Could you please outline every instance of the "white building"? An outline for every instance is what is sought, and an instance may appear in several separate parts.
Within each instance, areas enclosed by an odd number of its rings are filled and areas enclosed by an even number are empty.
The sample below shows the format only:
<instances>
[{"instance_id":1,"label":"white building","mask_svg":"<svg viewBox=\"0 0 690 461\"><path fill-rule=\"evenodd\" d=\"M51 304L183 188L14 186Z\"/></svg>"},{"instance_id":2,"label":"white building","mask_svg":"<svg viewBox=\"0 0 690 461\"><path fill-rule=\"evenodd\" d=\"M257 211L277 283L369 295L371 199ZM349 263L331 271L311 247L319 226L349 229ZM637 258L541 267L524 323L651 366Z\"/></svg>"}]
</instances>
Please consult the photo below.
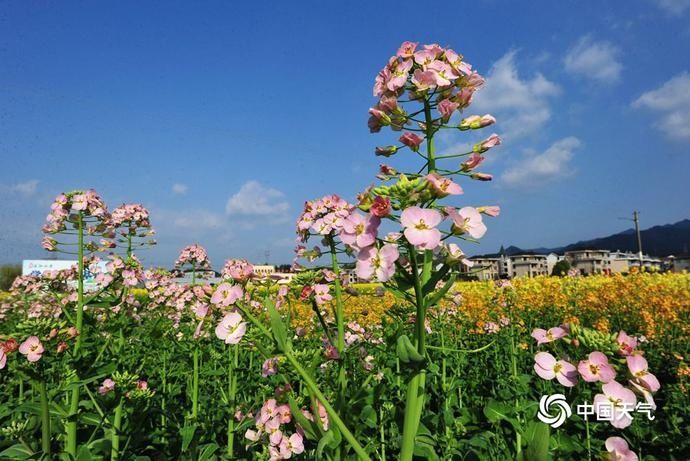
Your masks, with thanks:
<instances>
[{"instance_id":1,"label":"white building","mask_svg":"<svg viewBox=\"0 0 690 461\"><path fill-rule=\"evenodd\" d=\"M565 259L570 263L571 267L578 270L583 275L599 274L611 272L611 265L610 252L607 250L593 250L589 249L585 250L569 251L565 252Z\"/></svg>"},{"instance_id":2,"label":"white building","mask_svg":"<svg viewBox=\"0 0 690 461\"><path fill-rule=\"evenodd\" d=\"M616 251L610 253L611 267L611 271L622 273L629 272L632 267L639 268L640 264L639 254L631 252L626 252ZM648 255L643 255L642 259L642 263L645 270L657 270L661 268L662 260Z\"/></svg>"}]
</instances>

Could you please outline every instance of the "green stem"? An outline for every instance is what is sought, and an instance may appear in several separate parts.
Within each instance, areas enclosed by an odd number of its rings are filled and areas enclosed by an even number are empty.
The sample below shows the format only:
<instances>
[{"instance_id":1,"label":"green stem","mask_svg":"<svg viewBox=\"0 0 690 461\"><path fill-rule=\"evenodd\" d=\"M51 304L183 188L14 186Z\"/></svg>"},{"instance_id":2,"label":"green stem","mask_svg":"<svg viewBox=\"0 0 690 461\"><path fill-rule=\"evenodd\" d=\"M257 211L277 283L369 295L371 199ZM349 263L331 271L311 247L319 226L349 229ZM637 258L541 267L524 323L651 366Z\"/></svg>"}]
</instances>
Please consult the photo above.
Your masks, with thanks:
<instances>
[{"instance_id":1,"label":"green stem","mask_svg":"<svg viewBox=\"0 0 690 461\"><path fill-rule=\"evenodd\" d=\"M111 461L118 461L120 454L120 441L121 427L123 408L123 398L121 397L119 402L115 410L113 422L113 432L111 440Z\"/></svg>"},{"instance_id":2,"label":"green stem","mask_svg":"<svg viewBox=\"0 0 690 461\"><path fill-rule=\"evenodd\" d=\"M47 393L46 381L42 380L38 383L39 387L40 401L41 417L42 451L45 458L50 460L51 454L51 438L50 417Z\"/></svg>"},{"instance_id":3,"label":"green stem","mask_svg":"<svg viewBox=\"0 0 690 461\"><path fill-rule=\"evenodd\" d=\"M195 344L193 354L193 371L192 394L192 418L196 421L198 414L198 408L199 386L199 348Z\"/></svg>"},{"instance_id":4,"label":"green stem","mask_svg":"<svg viewBox=\"0 0 690 461\"><path fill-rule=\"evenodd\" d=\"M83 335L84 285L84 219L83 212L79 211L78 216L78 252L77 297L76 325L77 335L74 348L74 356L77 357L81 346ZM75 383L72 388L69 413L70 419L66 425L66 451L71 457L76 458L77 450L77 434L79 401L80 399L80 385ZM78 381L78 377L74 374L73 381Z\"/></svg>"},{"instance_id":5,"label":"green stem","mask_svg":"<svg viewBox=\"0 0 690 461\"><path fill-rule=\"evenodd\" d=\"M236 402L236 393L237 377L234 371L237 369L238 363L239 347L236 345L229 349L230 355L230 359L228 367L228 401L229 413L227 437L227 454L230 460L234 458L234 417Z\"/></svg>"},{"instance_id":6,"label":"green stem","mask_svg":"<svg viewBox=\"0 0 690 461\"><path fill-rule=\"evenodd\" d=\"M371 461L371 458L357 441L353 435L341 419L338 414L328 402L325 397L309 374L302 367L298 360L293 356L291 352L286 351L285 356L300 376L310 390L318 399L324 407L329 416L330 420L336 425L344 437L358 456L360 460Z\"/></svg>"}]
</instances>

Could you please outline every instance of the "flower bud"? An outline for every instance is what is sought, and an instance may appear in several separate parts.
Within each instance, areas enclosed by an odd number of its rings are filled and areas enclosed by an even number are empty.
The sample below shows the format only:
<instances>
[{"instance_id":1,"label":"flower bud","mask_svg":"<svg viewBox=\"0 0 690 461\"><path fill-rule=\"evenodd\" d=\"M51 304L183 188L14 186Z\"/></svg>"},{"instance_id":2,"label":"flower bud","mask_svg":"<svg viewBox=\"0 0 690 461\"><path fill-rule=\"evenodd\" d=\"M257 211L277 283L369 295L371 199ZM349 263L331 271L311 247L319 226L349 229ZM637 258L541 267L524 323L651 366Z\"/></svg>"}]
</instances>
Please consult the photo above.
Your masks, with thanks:
<instances>
[{"instance_id":1,"label":"flower bud","mask_svg":"<svg viewBox=\"0 0 690 461\"><path fill-rule=\"evenodd\" d=\"M492 116L488 114L482 116L474 115L466 118L461 121L457 128L463 131L473 129L479 129L494 124L497 120Z\"/></svg>"},{"instance_id":2,"label":"flower bud","mask_svg":"<svg viewBox=\"0 0 690 461\"><path fill-rule=\"evenodd\" d=\"M389 157L397 152L397 146L391 145L383 147L376 147L375 151L375 155Z\"/></svg>"}]
</instances>

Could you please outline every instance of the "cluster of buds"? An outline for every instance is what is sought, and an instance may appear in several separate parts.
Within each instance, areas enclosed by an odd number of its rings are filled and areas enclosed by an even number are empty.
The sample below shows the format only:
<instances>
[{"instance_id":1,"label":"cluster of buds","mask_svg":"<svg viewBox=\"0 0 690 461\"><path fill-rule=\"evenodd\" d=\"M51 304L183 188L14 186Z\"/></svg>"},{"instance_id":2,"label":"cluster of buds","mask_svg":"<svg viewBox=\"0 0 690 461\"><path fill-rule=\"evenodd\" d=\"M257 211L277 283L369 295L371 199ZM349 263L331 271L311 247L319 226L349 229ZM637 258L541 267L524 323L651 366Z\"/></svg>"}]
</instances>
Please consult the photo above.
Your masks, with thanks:
<instances>
[{"instance_id":1,"label":"cluster of buds","mask_svg":"<svg viewBox=\"0 0 690 461\"><path fill-rule=\"evenodd\" d=\"M195 266L197 268L202 268L206 269L211 267L207 252L203 247L197 244L193 244L187 246L182 249L178 258L175 263L175 268L180 268L187 264Z\"/></svg>"},{"instance_id":2,"label":"cluster of buds","mask_svg":"<svg viewBox=\"0 0 690 461\"><path fill-rule=\"evenodd\" d=\"M80 214L87 217L93 217L98 218L98 224L87 229L91 234L104 231L106 227L105 223L109 220L106 205L99 195L93 190L86 191L75 191L58 195L51 206L51 211L46 219L46 223L43 228L43 232L47 234L54 234L66 230L66 223L71 222L74 226L76 222L75 214ZM44 241L44 248L51 245L45 245L49 242Z\"/></svg>"},{"instance_id":3,"label":"cluster of buds","mask_svg":"<svg viewBox=\"0 0 690 461\"><path fill-rule=\"evenodd\" d=\"M305 202L304 209L302 213L298 219L297 226L298 233L302 242L306 242L312 232L318 235L326 236L332 233L340 232L343 227L343 222L350 214L354 207L343 199L336 195L328 195L316 200Z\"/></svg>"},{"instance_id":4,"label":"cluster of buds","mask_svg":"<svg viewBox=\"0 0 690 461\"><path fill-rule=\"evenodd\" d=\"M150 389L147 381L140 379L137 375L126 372L114 372L111 378L106 378L99 387L97 391L99 395L104 396L112 393L132 400L145 399L149 399L154 395L154 391Z\"/></svg>"}]
</instances>

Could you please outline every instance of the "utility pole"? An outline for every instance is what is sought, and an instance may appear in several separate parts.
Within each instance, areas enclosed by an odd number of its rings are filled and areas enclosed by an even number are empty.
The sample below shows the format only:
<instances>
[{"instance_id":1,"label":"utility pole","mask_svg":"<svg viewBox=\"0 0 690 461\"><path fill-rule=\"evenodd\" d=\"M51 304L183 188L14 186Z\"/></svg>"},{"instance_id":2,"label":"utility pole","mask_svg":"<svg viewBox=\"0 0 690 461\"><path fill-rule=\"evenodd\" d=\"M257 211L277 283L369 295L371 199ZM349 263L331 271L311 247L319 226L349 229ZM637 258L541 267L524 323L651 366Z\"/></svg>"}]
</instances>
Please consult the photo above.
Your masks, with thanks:
<instances>
[{"instance_id":1,"label":"utility pole","mask_svg":"<svg viewBox=\"0 0 690 461\"><path fill-rule=\"evenodd\" d=\"M637 241L638 249L639 265L640 273L643 269L643 253L642 246L640 229L639 224L639 212L634 210L633 215L633 219L635 226Z\"/></svg>"}]
</instances>

